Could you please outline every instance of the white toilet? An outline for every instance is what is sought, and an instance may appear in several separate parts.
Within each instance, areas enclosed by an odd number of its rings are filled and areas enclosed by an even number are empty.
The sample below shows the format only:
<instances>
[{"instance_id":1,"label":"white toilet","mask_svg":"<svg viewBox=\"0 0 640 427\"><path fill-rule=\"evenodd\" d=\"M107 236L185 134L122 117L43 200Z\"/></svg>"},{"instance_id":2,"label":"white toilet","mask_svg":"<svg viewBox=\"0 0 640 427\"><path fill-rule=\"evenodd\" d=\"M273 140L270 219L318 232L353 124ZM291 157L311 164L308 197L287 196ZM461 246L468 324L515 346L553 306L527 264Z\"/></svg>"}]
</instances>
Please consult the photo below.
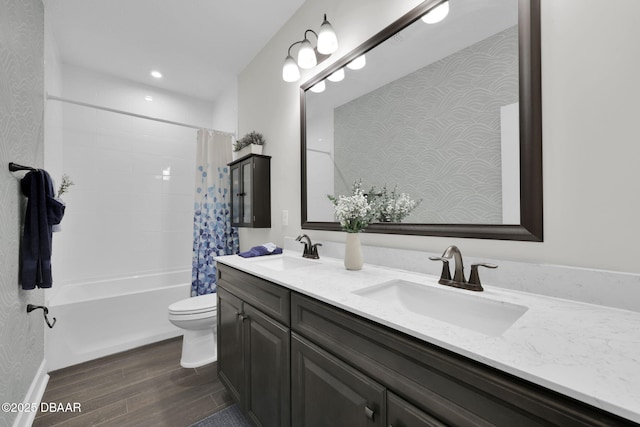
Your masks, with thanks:
<instances>
[{"instance_id":1,"label":"white toilet","mask_svg":"<svg viewBox=\"0 0 640 427\"><path fill-rule=\"evenodd\" d=\"M182 367L193 368L217 361L217 298L215 293L188 298L171 304L168 308L168 318L171 323L180 328L184 329L182 352L180 363Z\"/></svg>"}]
</instances>

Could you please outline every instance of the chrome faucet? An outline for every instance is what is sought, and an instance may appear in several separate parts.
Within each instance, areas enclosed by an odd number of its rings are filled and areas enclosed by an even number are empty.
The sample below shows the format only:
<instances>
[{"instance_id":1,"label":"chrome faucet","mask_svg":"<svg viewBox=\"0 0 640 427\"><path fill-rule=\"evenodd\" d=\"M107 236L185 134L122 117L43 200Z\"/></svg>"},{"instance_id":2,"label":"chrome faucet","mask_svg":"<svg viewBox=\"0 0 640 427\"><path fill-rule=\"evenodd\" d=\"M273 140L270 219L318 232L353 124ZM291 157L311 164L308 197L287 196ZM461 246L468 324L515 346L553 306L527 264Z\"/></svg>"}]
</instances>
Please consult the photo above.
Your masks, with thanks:
<instances>
[{"instance_id":1,"label":"chrome faucet","mask_svg":"<svg viewBox=\"0 0 640 427\"><path fill-rule=\"evenodd\" d=\"M470 276L468 283L465 277L464 272L463 259L460 251L456 246L452 245L447 248L441 257L430 257L429 260L439 261L443 261L443 268L439 283L445 285L473 291L483 291L478 272L478 267L497 268L498 266L494 264L482 263L472 264ZM449 268L449 260L453 257L455 264L454 276L452 280Z\"/></svg>"},{"instance_id":2,"label":"chrome faucet","mask_svg":"<svg viewBox=\"0 0 640 427\"><path fill-rule=\"evenodd\" d=\"M302 256L305 258L314 259L319 259L318 251L317 247L323 245L320 243L312 244L310 237L305 234L297 236L296 240L305 245ZM303 238L306 239L306 243L302 241Z\"/></svg>"}]
</instances>

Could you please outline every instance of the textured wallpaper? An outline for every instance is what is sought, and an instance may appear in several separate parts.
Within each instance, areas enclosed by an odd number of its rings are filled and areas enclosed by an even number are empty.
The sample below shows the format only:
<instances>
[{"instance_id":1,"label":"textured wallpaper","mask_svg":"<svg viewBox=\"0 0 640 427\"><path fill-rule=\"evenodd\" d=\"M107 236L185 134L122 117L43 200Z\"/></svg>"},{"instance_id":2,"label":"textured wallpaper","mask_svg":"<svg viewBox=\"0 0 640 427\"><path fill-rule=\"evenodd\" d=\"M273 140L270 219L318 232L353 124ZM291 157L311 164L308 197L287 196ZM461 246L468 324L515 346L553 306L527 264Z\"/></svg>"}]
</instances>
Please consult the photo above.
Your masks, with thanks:
<instances>
[{"instance_id":1,"label":"textured wallpaper","mask_svg":"<svg viewBox=\"0 0 640 427\"><path fill-rule=\"evenodd\" d=\"M500 107L518 101L518 50L517 27L512 27L375 90L334 110L336 194L348 194L353 180L361 178L366 185L395 187L422 201L420 207L403 222L436 223L502 223Z\"/></svg>"},{"instance_id":2,"label":"textured wallpaper","mask_svg":"<svg viewBox=\"0 0 640 427\"><path fill-rule=\"evenodd\" d=\"M43 291L21 291L19 285L19 244L24 206L24 200L20 193L19 180L25 172L10 173L6 167L9 161L41 168L43 164L44 11L41 0L0 0L0 212L0 402L22 402L44 357L44 324L41 311L30 314L25 313L27 303L42 304L44 299ZM0 426L11 426L17 414L0 412Z\"/></svg>"}]
</instances>

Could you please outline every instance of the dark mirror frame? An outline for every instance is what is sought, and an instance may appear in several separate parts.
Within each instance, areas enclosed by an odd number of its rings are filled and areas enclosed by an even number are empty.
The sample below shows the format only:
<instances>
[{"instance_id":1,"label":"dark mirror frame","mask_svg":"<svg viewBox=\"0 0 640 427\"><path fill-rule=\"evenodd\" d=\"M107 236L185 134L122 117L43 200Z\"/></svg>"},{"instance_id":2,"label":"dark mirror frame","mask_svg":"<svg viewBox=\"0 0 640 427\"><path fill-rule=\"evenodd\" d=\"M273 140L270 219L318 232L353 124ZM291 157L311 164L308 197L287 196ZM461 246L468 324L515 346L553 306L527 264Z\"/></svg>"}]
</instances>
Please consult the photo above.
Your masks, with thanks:
<instances>
[{"instance_id":1,"label":"dark mirror frame","mask_svg":"<svg viewBox=\"0 0 640 427\"><path fill-rule=\"evenodd\" d=\"M366 228L366 232L373 233L416 235L543 242L542 145L540 18L540 0L518 0L519 71L520 167L520 206L521 218L520 225L480 224L429 224L407 223L373 223ZM305 105L305 91L337 70L343 67L357 57L373 48L423 16L427 11L440 4L442 0L426 0L320 73L300 86L301 149L301 211L302 229L341 231L339 222L318 222L308 221L307 210L306 112Z\"/></svg>"}]
</instances>

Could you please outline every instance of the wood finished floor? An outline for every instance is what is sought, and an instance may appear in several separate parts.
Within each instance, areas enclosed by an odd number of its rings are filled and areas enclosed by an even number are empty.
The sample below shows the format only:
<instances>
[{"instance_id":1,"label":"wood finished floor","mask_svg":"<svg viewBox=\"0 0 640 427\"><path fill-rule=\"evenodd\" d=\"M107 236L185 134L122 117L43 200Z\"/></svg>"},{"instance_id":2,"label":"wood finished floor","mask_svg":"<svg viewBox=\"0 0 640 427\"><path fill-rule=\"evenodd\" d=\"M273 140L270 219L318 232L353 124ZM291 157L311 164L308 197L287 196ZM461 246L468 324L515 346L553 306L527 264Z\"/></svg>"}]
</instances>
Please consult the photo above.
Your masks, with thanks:
<instances>
[{"instance_id":1,"label":"wood finished floor","mask_svg":"<svg viewBox=\"0 0 640 427\"><path fill-rule=\"evenodd\" d=\"M50 373L50 378L42 402L52 402L57 404L80 403L82 409L80 413L64 412L37 413L33 427L70 426L130 426L177 427L188 426L230 405L233 400L216 376L216 363L193 369L182 368L179 364L182 341L179 337L59 370Z\"/></svg>"}]
</instances>

